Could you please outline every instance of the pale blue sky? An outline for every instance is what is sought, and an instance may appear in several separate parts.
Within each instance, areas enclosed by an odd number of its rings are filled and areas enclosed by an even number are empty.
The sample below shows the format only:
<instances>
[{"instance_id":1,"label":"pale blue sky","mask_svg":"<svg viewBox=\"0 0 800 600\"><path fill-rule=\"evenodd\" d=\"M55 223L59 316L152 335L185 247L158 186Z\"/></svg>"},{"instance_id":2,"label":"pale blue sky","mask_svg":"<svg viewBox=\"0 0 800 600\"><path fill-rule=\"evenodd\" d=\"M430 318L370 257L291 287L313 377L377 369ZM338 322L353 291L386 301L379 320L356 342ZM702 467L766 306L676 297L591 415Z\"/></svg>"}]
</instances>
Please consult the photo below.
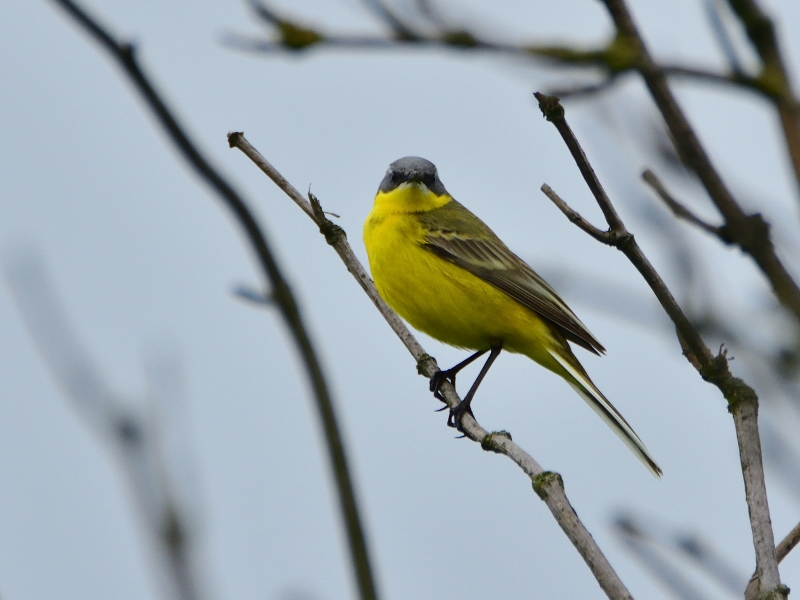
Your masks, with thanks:
<instances>
[{"instance_id":1,"label":"pale blue sky","mask_svg":"<svg viewBox=\"0 0 800 600\"><path fill-rule=\"evenodd\" d=\"M522 473L511 462L454 437L411 359L307 218L239 153L228 149L225 133L239 129L300 191L310 187L339 219L362 260L361 226L388 163L416 153L435 162L446 187L537 269L590 275L648 298L644 282L622 256L578 231L537 190L544 181L598 225L601 217L555 129L542 118L530 94L560 79L547 71L484 55L413 50L363 54L342 51L258 57L233 51L220 44L224 32L259 32L242 2L98 1L86 6L118 32L138 42L142 62L202 147L247 196L272 239L305 313L336 393L382 591L387 599L511 597L601 598L600 589ZM349 569L307 387L280 319L231 297L233 286L260 281L235 223L178 158L113 63L49 2L0 2L0 252L5 259L21 247L35 247L43 255L83 343L118 392L135 403L144 395L143 361L166 347L180 355L187 389L186 423L199 479L202 539L210 599L352 598ZM593 379L634 427L665 471L664 480L656 481L568 386L526 359L502 354L476 398L475 413L486 429L505 429L546 468L562 473L571 502L636 597L667 598L611 535L610 520L621 507L640 510L710 538L745 575L752 571L753 553L732 422L719 392L699 379L671 337L612 316L565 294L565 298L609 351L602 360L579 352ZM0 286L0 592L4 599L75 598L157 598L132 502L113 458L67 403L39 357L4 281ZM683 84L679 94L725 178L773 222L784 257L798 270L798 206L774 118L765 103L751 95ZM641 149L614 136L614 127L636 133L653 109L634 77L600 102L567 104L568 116L632 231L670 283L681 284L661 240L641 216L658 207L636 178L650 159ZM598 1L536 2L452 3L453 11L515 39L601 41L610 27ZM698 0L668 3L633 2L638 19L659 58L721 65ZM763 280L740 254L683 227L684 236L709 256L715 290L727 310L756 316ZM363 30L375 27L356 0L307 1L292 8L316 22ZM782 20L782 39L795 74L800 60L800 4L787 0L769 3ZM774 527L779 538L800 520L798 499L769 479ZM460 361L463 353L419 337L443 366ZM700 192L676 180L673 186L707 216L715 214ZM800 588L800 551L782 567L785 584Z\"/></svg>"}]
</instances>

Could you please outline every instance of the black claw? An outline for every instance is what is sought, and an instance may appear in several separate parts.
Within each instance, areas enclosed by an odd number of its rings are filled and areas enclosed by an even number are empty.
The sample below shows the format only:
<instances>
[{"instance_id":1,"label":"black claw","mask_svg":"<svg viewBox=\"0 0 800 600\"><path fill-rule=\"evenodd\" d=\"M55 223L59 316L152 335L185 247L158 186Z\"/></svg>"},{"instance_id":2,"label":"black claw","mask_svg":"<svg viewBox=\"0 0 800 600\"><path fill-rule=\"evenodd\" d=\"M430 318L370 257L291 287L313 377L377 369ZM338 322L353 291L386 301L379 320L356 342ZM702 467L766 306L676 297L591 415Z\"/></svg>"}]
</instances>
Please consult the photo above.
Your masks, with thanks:
<instances>
[{"instance_id":1,"label":"black claw","mask_svg":"<svg viewBox=\"0 0 800 600\"><path fill-rule=\"evenodd\" d=\"M470 405L478 387L494 361L500 353L502 345L492 346L490 355L468 393L460 404L450 410L447 425L456 429L463 434L462 422L463 414L468 413L474 418ZM446 404L441 410L447 408L446 402L439 389L444 381L448 381L455 387L457 373L489 350L479 350L465 360L450 369L443 371L439 370L431 377L429 387L435 398Z\"/></svg>"},{"instance_id":2,"label":"black claw","mask_svg":"<svg viewBox=\"0 0 800 600\"><path fill-rule=\"evenodd\" d=\"M439 410L444 410L444 408L447 408L447 402L443 395L437 390L433 392L434 397L445 405L445 407Z\"/></svg>"},{"instance_id":3,"label":"black claw","mask_svg":"<svg viewBox=\"0 0 800 600\"><path fill-rule=\"evenodd\" d=\"M471 409L470 402L462 401L460 404L450 410L447 424L449 427L456 428L458 431L463 433L462 421L464 414L469 413L474 419L474 415Z\"/></svg>"},{"instance_id":4,"label":"black claw","mask_svg":"<svg viewBox=\"0 0 800 600\"><path fill-rule=\"evenodd\" d=\"M455 388L455 380L456 374L452 370L443 371L439 370L431 377L429 387L430 391L441 396L439 389L444 381L449 381Z\"/></svg>"}]
</instances>

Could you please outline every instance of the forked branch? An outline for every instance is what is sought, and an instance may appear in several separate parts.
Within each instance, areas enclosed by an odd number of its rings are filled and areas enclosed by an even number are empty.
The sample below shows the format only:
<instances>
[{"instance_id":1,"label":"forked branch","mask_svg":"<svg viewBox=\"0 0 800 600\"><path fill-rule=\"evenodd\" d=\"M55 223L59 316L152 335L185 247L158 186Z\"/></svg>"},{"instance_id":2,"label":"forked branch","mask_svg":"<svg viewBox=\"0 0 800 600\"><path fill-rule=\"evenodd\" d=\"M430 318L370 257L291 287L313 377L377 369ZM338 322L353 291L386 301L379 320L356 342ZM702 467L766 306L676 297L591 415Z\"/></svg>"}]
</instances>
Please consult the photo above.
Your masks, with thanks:
<instances>
[{"instance_id":1,"label":"forked branch","mask_svg":"<svg viewBox=\"0 0 800 600\"><path fill-rule=\"evenodd\" d=\"M760 438L757 424L758 400L755 390L730 372L726 353L723 349L715 356L704 342L698 332L683 312L661 277L646 257L630 232L625 227L600 183L565 118L564 111L557 98L536 93L544 117L553 124L564 139L606 219L610 228L599 236L591 232L601 231L581 218L581 230L591 226L590 234L599 241L620 250L639 271L676 327L678 340L685 355L703 379L715 385L726 399L735 424L757 564L756 570L759 576L761 598L773 600L786 599L788 590L780 581L775 553L774 539L770 518L764 476ZM548 187L542 189L551 199L555 197L557 206L569 216L566 210L576 213Z\"/></svg>"},{"instance_id":2,"label":"forked branch","mask_svg":"<svg viewBox=\"0 0 800 600\"><path fill-rule=\"evenodd\" d=\"M674 143L680 155L699 178L724 220L724 228L730 243L737 245L754 260L769 282L777 299L800 321L800 288L776 253L771 237L768 224L759 213L747 214L738 203L720 176L670 89L666 72L654 62L624 0L603 0L615 24L619 37L626 39L638 69L671 134Z\"/></svg>"}]
</instances>

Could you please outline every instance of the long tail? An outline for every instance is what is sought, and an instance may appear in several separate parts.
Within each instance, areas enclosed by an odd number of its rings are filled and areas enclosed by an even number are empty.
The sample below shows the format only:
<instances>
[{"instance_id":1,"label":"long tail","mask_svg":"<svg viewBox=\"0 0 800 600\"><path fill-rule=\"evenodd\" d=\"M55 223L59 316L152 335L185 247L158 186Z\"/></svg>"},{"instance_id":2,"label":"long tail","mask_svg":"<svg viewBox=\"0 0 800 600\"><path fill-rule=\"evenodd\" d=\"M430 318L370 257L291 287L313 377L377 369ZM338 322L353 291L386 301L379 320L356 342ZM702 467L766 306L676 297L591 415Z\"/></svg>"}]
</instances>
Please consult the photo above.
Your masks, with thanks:
<instances>
[{"instance_id":1,"label":"long tail","mask_svg":"<svg viewBox=\"0 0 800 600\"><path fill-rule=\"evenodd\" d=\"M661 477L662 471L653 459L641 440L628 423L594 384L574 357L574 364L569 361L567 357L560 355L555 349L548 349L548 353L571 375L572 380L567 380L570 384L592 408L634 453L657 479Z\"/></svg>"}]
</instances>

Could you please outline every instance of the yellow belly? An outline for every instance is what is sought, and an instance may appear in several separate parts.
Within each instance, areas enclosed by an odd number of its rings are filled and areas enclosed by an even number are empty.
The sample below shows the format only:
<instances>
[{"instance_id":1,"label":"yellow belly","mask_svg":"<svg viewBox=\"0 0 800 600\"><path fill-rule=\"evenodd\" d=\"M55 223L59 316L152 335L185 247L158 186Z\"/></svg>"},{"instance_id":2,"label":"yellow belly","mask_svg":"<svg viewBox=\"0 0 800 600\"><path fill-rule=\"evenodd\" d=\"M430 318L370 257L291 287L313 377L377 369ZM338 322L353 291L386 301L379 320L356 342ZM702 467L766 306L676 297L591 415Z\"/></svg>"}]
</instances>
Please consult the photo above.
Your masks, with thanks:
<instances>
[{"instance_id":1,"label":"yellow belly","mask_svg":"<svg viewBox=\"0 0 800 600\"><path fill-rule=\"evenodd\" d=\"M373 212L365 223L364 236L372 275L379 293L392 308L415 328L445 343L458 347L482 351L501 342L505 350L524 354L551 369L556 367L545 346L557 347L565 343L554 338L550 327L531 311L488 283L422 247L424 233L415 214L382 214Z\"/></svg>"}]
</instances>

